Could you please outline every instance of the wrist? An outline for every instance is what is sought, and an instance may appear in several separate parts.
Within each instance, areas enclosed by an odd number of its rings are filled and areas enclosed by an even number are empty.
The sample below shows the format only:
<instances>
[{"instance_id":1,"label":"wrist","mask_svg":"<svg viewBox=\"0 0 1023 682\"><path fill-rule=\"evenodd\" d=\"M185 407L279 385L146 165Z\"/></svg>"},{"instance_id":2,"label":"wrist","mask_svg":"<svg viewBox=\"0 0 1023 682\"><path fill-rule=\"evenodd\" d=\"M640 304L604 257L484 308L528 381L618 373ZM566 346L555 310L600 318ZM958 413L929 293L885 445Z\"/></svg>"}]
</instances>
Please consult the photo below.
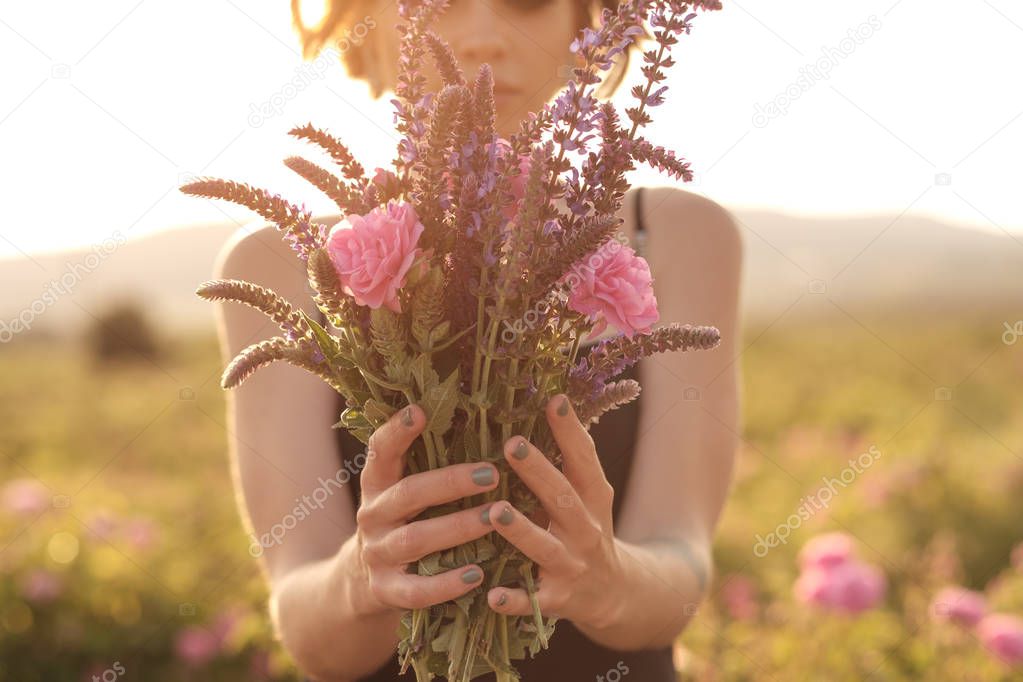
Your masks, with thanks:
<instances>
[{"instance_id":1,"label":"wrist","mask_svg":"<svg viewBox=\"0 0 1023 682\"><path fill-rule=\"evenodd\" d=\"M626 605L624 596L629 594L628 576L632 574L628 569L627 563L631 560L630 555L619 546L619 540L614 537L604 583L605 588L598 591L599 597L594 604L590 614L586 619L587 629L594 633L604 632L613 629L621 623L625 613Z\"/></svg>"},{"instance_id":2,"label":"wrist","mask_svg":"<svg viewBox=\"0 0 1023 682\"><path fill-rule=\"evenodd\" d=\"M367 568L361 559L361 542L357 531L342 546L336 555L333 567L333 580L338 593L343 595L343 602L354 616L361 618L378 616L394 613L395 609L378 600L373 594L369 584L369 574Z\"/></svg>"}]
</instances>

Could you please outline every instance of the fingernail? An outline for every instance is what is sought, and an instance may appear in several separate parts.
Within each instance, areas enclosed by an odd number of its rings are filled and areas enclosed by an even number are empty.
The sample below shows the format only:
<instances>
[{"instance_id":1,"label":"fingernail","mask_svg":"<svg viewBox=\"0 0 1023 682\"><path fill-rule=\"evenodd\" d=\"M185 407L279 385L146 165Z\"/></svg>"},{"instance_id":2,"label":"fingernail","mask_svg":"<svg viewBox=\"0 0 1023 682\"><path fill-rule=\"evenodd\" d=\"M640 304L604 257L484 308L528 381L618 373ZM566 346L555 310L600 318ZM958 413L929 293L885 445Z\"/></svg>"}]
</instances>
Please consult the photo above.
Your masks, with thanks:
<instances>
[{"instance_id":1,"label":"fingernail","mask_svg":"<svg viewBox=\"0 0 1023 682\"><path fill-rule=\"evenodd\" d=\"M514 518L514 515L510 507L505 506L497 518L498 522L506 526L511 524Z\"/></svg>"},{"instance_id":2,"label":"fingernail","mask_svg":"<svg viewBox=\"0 0 1023 682\"><path fill-rule=\"evenodd\" d=\"M515 458L519 460L525 459L529 453L528 445L525 439L521 439L517 444L514 449L512 453Z\"/></svg>"},{"instance_id":3,"label":"fingernail","mask_svg":"<svg viewBox=\"0 0 1023 682\"><path fill-rule=\"evenodd\" d=\"M502 606L506 604L507 600L507 593L501 593L500 597L499 598L496 603L497 606Z\"/></svg>"},{"instance_id":4,"label":"fingernail","mask_svg":"<svg viewBox=\"0 0 1023 682\"><path fill-rule=\"evenodd\" d=\"M489 466L482 466L473 470L471 476L474 483L480 486L486 486L491 485L494 481L494 468Z\"/></svg>"},{"instance_id":5,"label":"fingernail","mask_svg":"<svg viewBox=\"0 0 1023 682\"><path fill-rule=\"evenodd\" d=\"M401 418L402 423L407 427L413 426L414 422L414 418L411 406L407 406L403 411Z\"/></svg>"},{"instance_id":6,"label":"fingernail","mask_svg":"<svg viewBox=\"0 0 1023 682\"><path fill-rule=\"evenodd\" d=\"M567 397L562 397L561 402L557 409L557 414L563 417L567 415L569 411L569 403Z\"/></svg>"},{"instance_id":7,"label":"fingernail","mask_svg":"<svg viewBox=\"0 0 1023 682\"><path fill-rule=\"evenodd\" d=\"M480 517L481 522L486 525L492 525L489 517L490 509L492 505L488 505L481 510Z\"/></svg>"},{"instance_id":8,"label":"fingernail","mask_svg":"<svg viewBox=\"0 0 1023 682\"><path fill-rule=\"evenodd\" d=\"M461 575L461 578L464 583L469 584L476 582L482 577L482 573L479 568L473 567L466 571Z\"/></svg>"}]
</instances>

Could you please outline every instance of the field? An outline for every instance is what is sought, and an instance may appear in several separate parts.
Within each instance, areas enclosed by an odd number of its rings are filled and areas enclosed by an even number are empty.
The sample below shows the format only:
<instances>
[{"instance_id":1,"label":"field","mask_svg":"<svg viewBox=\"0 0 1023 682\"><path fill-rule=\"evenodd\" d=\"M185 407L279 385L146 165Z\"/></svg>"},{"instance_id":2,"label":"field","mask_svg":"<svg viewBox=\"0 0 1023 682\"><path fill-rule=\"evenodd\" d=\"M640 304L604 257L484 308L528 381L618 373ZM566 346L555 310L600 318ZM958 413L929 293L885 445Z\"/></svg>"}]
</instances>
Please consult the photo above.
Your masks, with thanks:
<instances>
[{"instance_id":1,"label":"field","mask_svg":"<svg viewBox=\"0 0 1023 682\"><path fill-rule=\"evenodd\" d=\"M986 651L974 632L936 619L933 597L946 584L984 591L991 610L1023 616L1023 560L1015 570L1009 556L1023 538L1023 416L1019 387L1023 374L1023 344L1006 344L1002 320L918 315L875 319L865 325L839 314L822 320L747 327L742 358L744 431L733 492L719 530L713 592L681 639L676 656L684 680L1009 680L1013 672ZM4 486L0 504L0 681L143 679L149 681L299 679L272 638L263 610L266 592L237 515L230 483L217 349L212 338L164 340L165 353L157 358L101 367L81 346L19 338L0 351L0 451ZM798 551L811 537L838 530L853 537L859 557L883 571L888 587L880 603L855 615L827 612L801 603L793 594ZM828 503L801 515L808 495Z\"/></svg>"}]
</instances>

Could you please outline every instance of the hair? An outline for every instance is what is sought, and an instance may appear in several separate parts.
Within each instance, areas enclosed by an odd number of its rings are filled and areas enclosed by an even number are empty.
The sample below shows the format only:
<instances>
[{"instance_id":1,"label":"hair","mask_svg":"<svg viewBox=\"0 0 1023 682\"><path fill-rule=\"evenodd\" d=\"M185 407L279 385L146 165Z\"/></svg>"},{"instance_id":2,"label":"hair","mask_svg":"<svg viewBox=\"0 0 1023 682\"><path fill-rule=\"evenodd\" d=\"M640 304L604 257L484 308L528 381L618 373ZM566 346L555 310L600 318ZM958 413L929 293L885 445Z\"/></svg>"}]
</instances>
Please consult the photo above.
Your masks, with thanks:
<instances>
[{"instance_id":1,"label":"hair","mask_svg":"<svg viewBox=\"0 0 1023 682\"><path fill-rule=\"evenodd\" d=\"M301 40L303 59L311 60L330 43L341 38L359 24L375 0L325 0L326 12L319 24L312 27L306 26L302 20L300 10L300 0L291 0L291 10L293 25ZM363 80L370 84L373 97L380 97L383 92L383 86L374 79L369 66L372 60L367 53L364 43L358 44L352 42L346 49L341 51L341 59L350 77ZM577 0L577 28L593 27L602 10L607 8L613 11L617 9L620 0ZM631 50L638 49L639 41L614 60L614 66L601 84L600 95L607 96L613 94L623 80L628 68ZM650 37L644 29L644 37Z\"/></svg>"}]
</instances>

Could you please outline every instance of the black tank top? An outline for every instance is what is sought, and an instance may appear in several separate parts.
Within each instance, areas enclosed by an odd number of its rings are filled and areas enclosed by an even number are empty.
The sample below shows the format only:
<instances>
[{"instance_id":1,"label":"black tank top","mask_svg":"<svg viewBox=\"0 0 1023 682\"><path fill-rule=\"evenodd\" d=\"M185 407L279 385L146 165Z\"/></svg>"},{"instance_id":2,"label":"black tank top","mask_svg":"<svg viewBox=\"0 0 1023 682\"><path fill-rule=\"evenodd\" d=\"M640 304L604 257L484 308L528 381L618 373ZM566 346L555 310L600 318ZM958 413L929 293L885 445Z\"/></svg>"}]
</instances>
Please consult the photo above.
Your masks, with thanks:
<instances>
[{"instance_id":1,"label":"black tank top","mask_svg":"<svg viewBox=\"0 0 1023 682\"><path fill-rule=\"evenodd\" d=\"M638 651L620 651L606 648L591 641L566 619L557 621L549 649L539 651L535 657L512 662L525 682L572 681L626 677L644 682L676 682L671 647ZM632 466L642 398L642 393L640 398L603 416L590 429L605 475L614 488L613 517L617 524ZM360 678L363 682L406 682L415 676L410 672L401 677L396 653L385 665L371 676ZM338 429L339 445L345 462L364 451L365 445L343 429ZM641 188L637 188L634 207L637 242L641 246L646 235L641 214ZM351 478L357 509L361 496L361 483L359 473ZM616 378L638 380L638 365L634 365ZM590 342L581 346L580 355L588 353L594 344ZM343 400L339 397L339 408L343 408ZM486 675L484 682L495 678Z\"/></svg>"}]
</instances>

